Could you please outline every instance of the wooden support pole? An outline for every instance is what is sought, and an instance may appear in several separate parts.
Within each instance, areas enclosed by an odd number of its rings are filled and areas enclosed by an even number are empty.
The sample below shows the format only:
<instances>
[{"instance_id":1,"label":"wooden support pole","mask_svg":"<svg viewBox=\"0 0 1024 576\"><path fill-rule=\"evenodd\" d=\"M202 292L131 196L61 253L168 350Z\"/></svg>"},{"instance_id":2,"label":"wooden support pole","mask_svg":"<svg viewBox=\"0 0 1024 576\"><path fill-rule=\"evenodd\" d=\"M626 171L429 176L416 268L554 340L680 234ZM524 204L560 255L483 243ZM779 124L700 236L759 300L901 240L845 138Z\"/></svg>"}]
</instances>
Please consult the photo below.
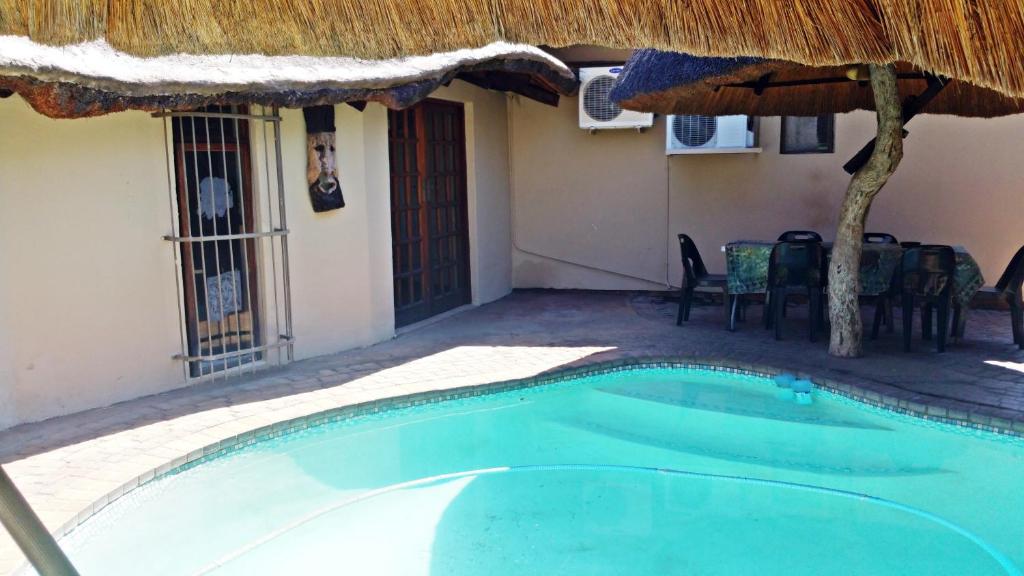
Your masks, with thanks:
<instances>
[{"instance_id":1,"label":"wooden support pole","mask_svg":"<svg viewBox=\"0 0 1024 576\"><path fill-rule=\"evenodd\" d=\"M869 65L877 122L876 143L867 162L853 175L842 204L829 267L829 313L832 326L829 353L839 357L859 357L862 353L862 334L863 330L858 297L863 232L872 201L898 166L903 156L902 137L903 119L894 66L889 65Z\"/></svg>"},{"instance_id":2,"label":"wooden support pole","mask_svg":"<svg viewBox=\"0 0 1024 576\"><path fill-rule=\"evenodd\" d=\"M78 576L78 573L60 548L51 534L47 530L4 470L0 466L0 521L36 570L40 576Z\"/></svg>"},{"instance_id":3,"label":"wooden support pole","mask_svg":"<svg viewBox=\"0 0 1024 576\"><path fill-rule=\"evenodd\" d=\"M930 74L925 76L928 84L927 89L919 95L908 96L902 107L902 117L904 125L924 109L923 108L937 96L947 84L945 80ZM870 157L875 145L876 139L873 139L843 166L844 171L852 175L864 165ZM906 138L909 133L903 129L901 137Z\"/></svg>"}]
</instances>

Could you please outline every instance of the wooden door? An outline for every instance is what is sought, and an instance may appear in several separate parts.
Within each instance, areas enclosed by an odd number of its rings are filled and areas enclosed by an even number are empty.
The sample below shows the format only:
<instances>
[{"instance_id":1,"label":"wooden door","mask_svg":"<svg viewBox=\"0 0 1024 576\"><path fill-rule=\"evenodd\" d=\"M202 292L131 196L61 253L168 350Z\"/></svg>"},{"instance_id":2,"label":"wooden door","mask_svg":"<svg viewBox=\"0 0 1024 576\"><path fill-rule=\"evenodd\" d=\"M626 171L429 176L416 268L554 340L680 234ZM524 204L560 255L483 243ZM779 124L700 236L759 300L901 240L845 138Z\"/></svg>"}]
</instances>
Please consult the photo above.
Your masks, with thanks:
<instances>
[{"instance_id":1,"label":"wooden door","mask_svg":"<svg viewBox=\"0 0 1024 576\"><path fill-rule=\"evenodd\" d=\"M461 104L434 100L429 100L409 109L389 112L389 151L390 157L394 287L394 298L397 326L409 324L468 303L471 298L468 261L469 251L467 213L464 112Z\"/></svg>"}]
</instances>

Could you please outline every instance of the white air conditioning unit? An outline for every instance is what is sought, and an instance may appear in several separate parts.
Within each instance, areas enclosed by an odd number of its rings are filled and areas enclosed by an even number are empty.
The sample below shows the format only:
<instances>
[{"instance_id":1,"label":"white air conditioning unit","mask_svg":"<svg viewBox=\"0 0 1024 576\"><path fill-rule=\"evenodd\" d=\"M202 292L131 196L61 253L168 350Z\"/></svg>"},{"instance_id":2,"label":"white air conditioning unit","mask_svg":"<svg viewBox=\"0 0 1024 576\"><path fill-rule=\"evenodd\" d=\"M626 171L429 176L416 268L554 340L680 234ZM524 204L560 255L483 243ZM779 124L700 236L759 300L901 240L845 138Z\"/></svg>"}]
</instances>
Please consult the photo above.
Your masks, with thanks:
<instances>
[{"instance_id":1,"label":"white air conditioning unit","mask_svg":"<svg viewBox=\"0 0 1024 576\"><path fill-rule=\"evenodd\" d=\"M580 128L592 130L609 129L639 129L648 128L653 125L653 114L624 110L609 99L609 93L622 69L621 65L616 67L580 68L579 75L581 84L579 92L579 122Z\"/></svg>"},{"instance_id":2,"label":"white air conditioning unit","mask_svg":"<svg viewBox=\"0 0 1024 576\"><path fill-rule=\"evenodd\" d=\"M688 115L668 115L666 125L666 154L753 153L762 151L758 146L758 118L742 115L720 116Z\"/></svg>"}]
</instances>

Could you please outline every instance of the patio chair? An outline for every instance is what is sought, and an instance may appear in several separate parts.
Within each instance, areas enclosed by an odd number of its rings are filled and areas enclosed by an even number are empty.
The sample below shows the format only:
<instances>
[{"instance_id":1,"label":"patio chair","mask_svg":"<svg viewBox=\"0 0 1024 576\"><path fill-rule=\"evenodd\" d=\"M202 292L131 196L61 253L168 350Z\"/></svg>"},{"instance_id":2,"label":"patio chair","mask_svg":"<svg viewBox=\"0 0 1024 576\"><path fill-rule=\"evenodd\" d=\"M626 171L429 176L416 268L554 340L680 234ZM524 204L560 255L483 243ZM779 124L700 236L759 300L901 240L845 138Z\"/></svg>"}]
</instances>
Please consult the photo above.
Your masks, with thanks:
<instances>
[{"instance_id":1,"label":"patio chair","mask_svg":"<svg viewBox=\"0 0 1024 576\"><path fill-rule=\"evenodd\" d=\"M898 266L894 270L890 280L888 289L879 294L875 298L875 311L871 333L871 340L877 339L880 327L884 319L888 333L893 333L895 325L893 311L893 303L899 296L899 287L900 267ZM877 259L881 256L875 252L865 252L862 257L862 270L869 259L873 258Z\"/></svg>"},{"instance_id":2,"label":"patio chair","mask_svg":"<svg viewBox=\"0 0 1024 576\"><path fill-rule=\"evenodd\" d=\"M886 233L863 233L863 242L866 243L895 244L900 244L894 235Z\"/></svg>"},{"instance_id":3,"label":"patio chair","mask_svg":"<svg viewBox=\"0 0 1024 576\"><path fill-rule=\"evenodd\" d=\"M680 301L675 325L681 325L684 320L688 322L692 304L693 294L696 288L711 288L721 291L726 312L728 315L727 279L725 274L709 274L703 262L698 249L692 239L687 234L678 234L683 270L682 287L680 293Z\"/></svg>"},{"instance_id":4,"label":"patio chair","mask_svg":"<svg viewBox=\"0 0 1024 576\"><path fill-rule=\"evenodd\" d=\"M778 237L778 242L788 242L811 241L822 242L822 237L817 232L811 231L791 230L785 232Z\"/></svg>"},{"instance_id":5,"label":"patio chair","mask_svg":"<svg viewBox=\"0 0 1024 576\"><path fill-rule=\"evenodd\" d=\"M768 302L765 316L774 326L776 340L782 340L782 323L787 297L792 294L806 293L809 303L809 338L812 342L816 340L817 329L824 318L823 301L825 251L820 241L801 241L779 242L773 249L770 257L768 276Z\"/></svg>"},{"instance_id":6,"label":"patio chair","mask_svg":"<svg viewBox=\"0 0 1024 576\"><path fill-rule=\"evenodd\" d=\"M911 348L914 308L920 302L922 311L921 326L923 339L929 340L931 336L933 310L937 311L938 320L937 343L937 352L944 352L949 331L949 318L952 305L956 257L952 247L943 245L923 245L907 249L903 255L899 269L898 292L901 296L903 328L903 350L909 352Z\"/></svg>"},{"instance_id":7,"label":"patio chair","mask_svg":"<svg viewBox=\"0 0 1024 576\"><path fill-rule=\"evenodd\" d=\"M1006 303L1010 308L1012 333L1014 342L1020 349L1024 350L1024 302L1022 302L1022 284L1024 284L1024 246L1022 246L1011 259L1007 267L997 282L994 288L983 287L982 291ZM966 318L965 311L961 309L959 304L954 305L952 334L956 337L962 337Z\"/></svg>"}]
</instances>

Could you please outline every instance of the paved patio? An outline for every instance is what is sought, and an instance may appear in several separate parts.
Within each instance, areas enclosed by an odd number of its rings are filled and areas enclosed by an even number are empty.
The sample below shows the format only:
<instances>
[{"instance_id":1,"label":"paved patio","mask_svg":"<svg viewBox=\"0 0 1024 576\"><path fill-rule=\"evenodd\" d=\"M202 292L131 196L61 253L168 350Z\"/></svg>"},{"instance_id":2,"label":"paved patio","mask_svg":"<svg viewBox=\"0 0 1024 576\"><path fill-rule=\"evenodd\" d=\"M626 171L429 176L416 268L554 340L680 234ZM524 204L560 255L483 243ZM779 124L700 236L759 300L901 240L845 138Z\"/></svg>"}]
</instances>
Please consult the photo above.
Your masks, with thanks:
<instances>
[{"instance_id":1,"label":"paved patio","mask_svg":"<svg viewBox=\"0 0 1024 576\"><path fill-rule=\"evenodd\" d=\"M201 448L256 428L342 406L413 393L524 378L562 368L611 360L652 356L722 361L804 373L903 401L909 409L937 413L1024 432L1024 354L1011 344L1008 313L975 310L969 320L966 338L941 355L917 339L914 353L903 354L898 333L867 343L867 359L844 360L828 357L825 338L813 344L805 340L805 307L793 307L786 328L787 339L777 343L760 325L760 307L751 307L750 318L735 334L725 331L721 306L694 306L690 323L674 326L675 304L647 294L525 291L480 308L473 309L368 348L297 362L288 367L230 381L206 384L0 432L0 461L52 531L76 523L92 505L121 490L125 483L152 475L153 469L203 453ZM0 573L10 573L23 560L5 533L0 536Z\"/></svg>"}]
</instances>

